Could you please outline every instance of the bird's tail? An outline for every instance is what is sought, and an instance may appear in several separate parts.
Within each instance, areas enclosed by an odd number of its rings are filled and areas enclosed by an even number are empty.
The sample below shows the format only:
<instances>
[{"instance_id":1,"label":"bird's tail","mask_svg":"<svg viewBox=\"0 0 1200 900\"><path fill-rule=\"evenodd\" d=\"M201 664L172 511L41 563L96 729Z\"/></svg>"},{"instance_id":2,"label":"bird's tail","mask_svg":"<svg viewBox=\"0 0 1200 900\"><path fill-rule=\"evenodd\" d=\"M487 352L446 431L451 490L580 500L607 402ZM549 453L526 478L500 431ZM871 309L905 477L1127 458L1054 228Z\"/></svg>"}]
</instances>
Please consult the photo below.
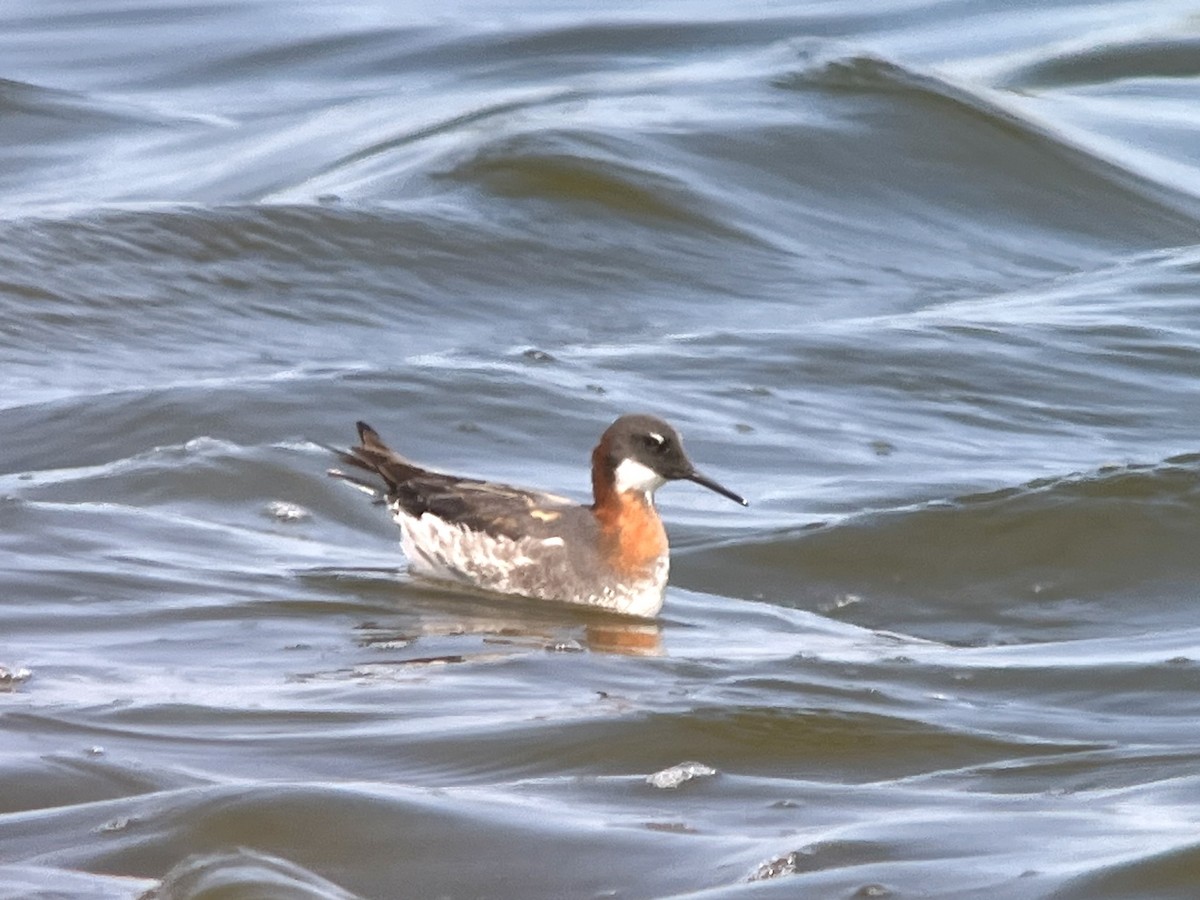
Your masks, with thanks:
<instances>
[{"instance_id":1,"label":"bird's tail","mask_svg":"<svg viewBox=\"0 0 1200 900\"><path fill-rule=\"evenodd\" d=\"M389 448L374 429L364 422L360 421L356 423L359 436L359 444L346 450L327 447L343 464L371 473L384 483L362 477L359 473L349 473L333 467L327 471L329 475L345 481L377 498L381 495L381 487L389 494L393 493L399 484L425 471L409 462Z\"/></svg>"}]
</instances>

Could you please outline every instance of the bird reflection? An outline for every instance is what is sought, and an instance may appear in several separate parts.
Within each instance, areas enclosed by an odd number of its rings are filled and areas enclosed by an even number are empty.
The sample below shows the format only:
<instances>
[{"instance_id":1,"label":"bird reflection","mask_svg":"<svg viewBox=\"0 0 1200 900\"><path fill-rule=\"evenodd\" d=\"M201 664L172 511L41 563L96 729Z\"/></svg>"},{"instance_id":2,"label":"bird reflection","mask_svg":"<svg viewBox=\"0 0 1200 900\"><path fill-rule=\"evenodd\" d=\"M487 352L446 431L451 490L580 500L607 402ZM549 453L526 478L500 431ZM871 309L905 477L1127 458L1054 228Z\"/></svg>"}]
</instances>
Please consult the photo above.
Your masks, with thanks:
<instances>
[{"instance_id":1,"label":"bird reflection","mask_svg":"<svg viewBox=\"0 0 1200 900\"><path fill-rule=\"evenodd\" d=\"M394 570L322 570L309 572L306 581L334 582L343 598L348 590L371 607L371 616L360 621L353 631L356 645L370 654L351 667L323 673L296 675L297 680L336 678L385 678L409 671L456 664L498 662L529 653L598 653L650 657L664 655L660 625L656 621L642 620L565 606L553 606L517 598L499 597L397 575Z\"/></svg>"}]
</instances>

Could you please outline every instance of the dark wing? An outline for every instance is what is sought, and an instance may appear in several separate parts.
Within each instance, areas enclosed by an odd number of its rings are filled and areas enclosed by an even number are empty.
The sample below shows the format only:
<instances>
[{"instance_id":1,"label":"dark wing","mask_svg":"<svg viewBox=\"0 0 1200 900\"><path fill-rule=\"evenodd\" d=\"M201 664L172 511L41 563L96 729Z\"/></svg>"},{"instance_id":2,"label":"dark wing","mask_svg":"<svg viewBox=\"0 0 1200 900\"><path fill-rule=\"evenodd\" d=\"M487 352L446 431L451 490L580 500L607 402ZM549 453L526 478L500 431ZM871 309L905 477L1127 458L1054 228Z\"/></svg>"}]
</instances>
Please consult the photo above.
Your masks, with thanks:
<instances>
[{"instance_id":1,"label":"dark wing","mask_svg":"<svg viewBox=\"0 0 1200 900\"><path fill-rule=\"evenodd\" d=\"M343 463L372 473L382 479L388 501L397 503L404 512L416 518L426 513L473 530L510 537L551 537L560 533L563 517L577 518L583 512L591 519L590 512L567 498L546 493L425 470L402 458L383 443L378 434L364 422L357 422L361 444L346 451L334 451ZM380 493L378 484L338 470L330 470L330 474L351 482L375 494Z\"/></svg>"},{"instance_id":2,"label":"dark wing","mask_svg":"<svg viewBox=\"0 0 1200 900\"><path fill-rule=\"evenodd\" d=\"M557 536L561 533L564 518L592 518L590 511L566 498L512 486L433 473L426 473L399 484L388 496L407 513L417 517L426 513L475 531L517 539L528 537L538 539Z\"/></svg>"}]
</instances>

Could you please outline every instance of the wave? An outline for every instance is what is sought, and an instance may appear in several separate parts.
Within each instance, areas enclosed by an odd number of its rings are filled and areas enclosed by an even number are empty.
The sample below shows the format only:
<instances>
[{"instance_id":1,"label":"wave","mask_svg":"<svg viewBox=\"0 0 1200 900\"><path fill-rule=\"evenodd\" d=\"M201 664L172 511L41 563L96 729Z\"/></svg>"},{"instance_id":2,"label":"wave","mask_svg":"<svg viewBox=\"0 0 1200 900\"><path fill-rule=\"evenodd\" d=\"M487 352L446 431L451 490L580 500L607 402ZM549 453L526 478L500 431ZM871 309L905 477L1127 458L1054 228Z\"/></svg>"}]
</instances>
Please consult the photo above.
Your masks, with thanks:
<instances>
[{"instance_id":1,"label":"wave","mask_svg":"<svg viewBox=\"0 0 1200 900\"><path fill-rule=\"evenodd\" d=\"M90 132L118 127L153 126L161 127L202 124L216 125L230 123L221 117L172 112L123 99L117 99L93 93L51 87L22 81L0 78L0 115L5 116L9 132L5 139L12 141L20 132L30 136L36 132L43 138L65 139L71 135L81 136Z\"/></svg>"},{"instance_id":2,"label":"wave","mask_svg":"<svg viewBox=\"0 0 1200 900\"><path fill-rule=\"evenodd\" d=\"M1006 171L1023 173L1024 179L1041 185L1041 189L1076 204L1086 204L1086 192L1099 191L1110 202L1153 207L1189 235L1200 235L1200 197L1183 194L1173 185L1166 185L1108 158L1102 151L1079 142L1083 136L1067 133L1048 118L1036 115L1030 107L1012 102L1003 92L1007 85L970 85L949 77L867 53L839 52L835 45L802 43L797 50L805 65L802 69L782 72L772 80L777 87L790 90L822 89L868 96L879 95L895 97L900 105L912 107L913 114L942 142L954 141L978 151L974 164L989 163L996 174ZM1185 243L1186 239L1169 241L1170 245Z\"/></svg>"},{"instance_id":3,"label":"wave","mask_svg":"<svg viewBox=\"0 0 1200 900\"><path fill-rule=\"evenodd\" d=\"M143 900L184 900L208 897L216 893L231 900L269 896L275 900L355 900L356 896L310 871L279 857L243 848L223 852L195 854L173 866L156 889L147 895Z\"/></svg>"},{"instance_id":4,"label":"wave","mask_svg":"<svg viewBox=\"0 0 1200 900\"><path fill-rule=\"evenodd\" d=\"M1048 54L1042 58L1009 71L1000 81L1000 86L1012 90L1032 91L1048 88L1103 84L1124 80L1158 78L1192 79L1200 76L1200 38L1174 36L1140 40L1119 40Z\"/></svg>"},{"instance_id":5,"label":"wave","mask_svg":"<svg viewBox=\"0 0 1200 900\"><path fill-rule=\"evenodd\" d=\"M941 640L975 643L1042 641L1119 633L1131 628L1169 627L1192 601L1188 586L1200 578L1200 563L1193 549L1200 540L1200 455L1183 455L1155 464L1113 466L1084 474L1035 481L1018 487L887 512L857 516L715 548L683 557L675 567L679 583L703 582L709 590L818 610L862 625L894 629Z\"/></svg>"}]
</instances>

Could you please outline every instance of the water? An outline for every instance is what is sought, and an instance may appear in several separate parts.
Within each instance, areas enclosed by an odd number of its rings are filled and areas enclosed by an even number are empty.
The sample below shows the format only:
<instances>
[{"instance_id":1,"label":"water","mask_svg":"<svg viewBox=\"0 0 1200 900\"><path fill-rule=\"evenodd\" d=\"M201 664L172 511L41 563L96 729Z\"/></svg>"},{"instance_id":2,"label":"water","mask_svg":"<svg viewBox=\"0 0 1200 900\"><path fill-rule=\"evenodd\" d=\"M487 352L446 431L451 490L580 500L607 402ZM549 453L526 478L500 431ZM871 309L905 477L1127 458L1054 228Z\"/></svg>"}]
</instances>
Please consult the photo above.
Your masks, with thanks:
<instances>
[{"instance_id":1,"label":"water","mask_svg":"<svg viewBox=\"0 0 1200 900\"><path fill-rule=\"evenodd\" d=\"M1193 614L1200 563L1200 159L1195 138L1200 32L1188 3L811 3L570 5L18 0L0 10L0 832L0 898L795 897L1190 898L1200 880L1200 630ZM408 578L387 516L323 471L361 417L417 461L585 497L587 454L605 424L630 409L657 412L678 425L698 466L752 501L748 510L685 483L659 492L674 547L672 585L658 622L631 622L439 590Z\"/></svg>"}]
</instances>

